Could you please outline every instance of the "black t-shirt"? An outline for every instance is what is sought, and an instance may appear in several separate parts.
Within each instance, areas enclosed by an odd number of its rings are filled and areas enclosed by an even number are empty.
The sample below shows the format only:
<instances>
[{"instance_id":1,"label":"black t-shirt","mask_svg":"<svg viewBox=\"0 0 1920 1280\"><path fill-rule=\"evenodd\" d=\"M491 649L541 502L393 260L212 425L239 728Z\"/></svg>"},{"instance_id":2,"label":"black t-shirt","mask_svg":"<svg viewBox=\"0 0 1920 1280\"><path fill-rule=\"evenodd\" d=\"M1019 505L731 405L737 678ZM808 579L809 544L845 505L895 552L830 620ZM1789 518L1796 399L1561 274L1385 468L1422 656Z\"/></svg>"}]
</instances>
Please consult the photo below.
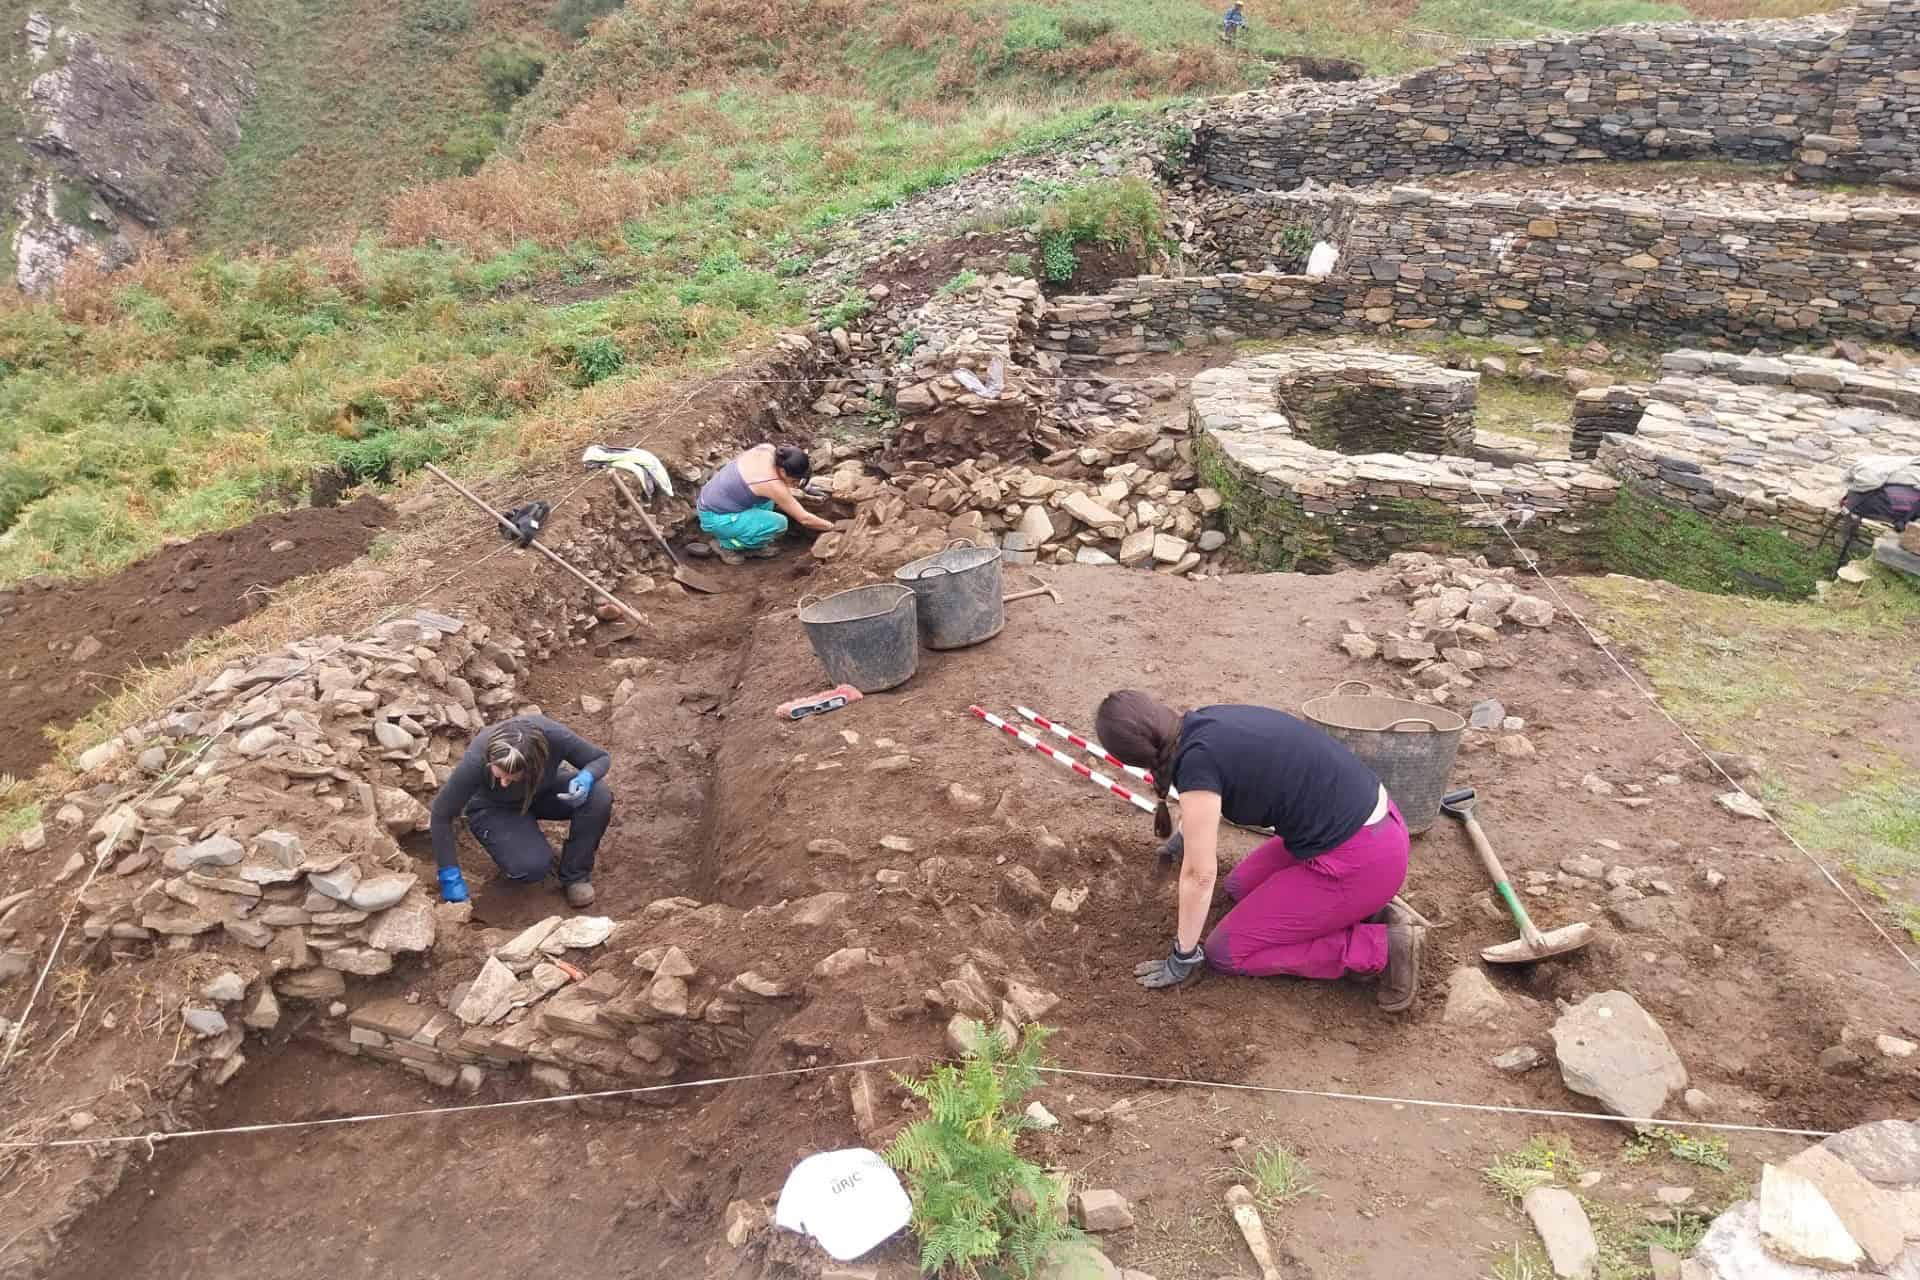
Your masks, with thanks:
<instances>
[{"instance_id":1,"label":"black t-shirt","mask_svg":"<svg viewBox=\"0 0 1920 1280\"><path fill-rule=\"evenodd\" d=\"M1172 769L1174 786L1181 791L1210 791L1220 794L1224 818L1240 825L1272 827L1294 857L1305 860L1338 847L1363 827L1378 802L1380 779L1350 750L1319 729L1280 711L1245 704L1202 707L1184 716Z\"/></svg>"}]
</instances>

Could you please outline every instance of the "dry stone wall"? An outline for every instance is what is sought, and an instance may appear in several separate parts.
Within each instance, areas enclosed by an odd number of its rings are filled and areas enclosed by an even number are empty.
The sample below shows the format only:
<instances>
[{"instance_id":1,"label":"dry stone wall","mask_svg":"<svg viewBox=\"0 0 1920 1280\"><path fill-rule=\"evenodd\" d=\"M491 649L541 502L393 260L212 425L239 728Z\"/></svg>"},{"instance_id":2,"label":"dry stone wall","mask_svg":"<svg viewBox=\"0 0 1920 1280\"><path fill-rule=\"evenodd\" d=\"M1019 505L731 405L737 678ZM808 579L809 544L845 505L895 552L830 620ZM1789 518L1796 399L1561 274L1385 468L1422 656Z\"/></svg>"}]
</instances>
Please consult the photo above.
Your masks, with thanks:
<instances>
[{"instance_id":1,"label":"dry stone wall","mask_svg":"<svg viewBox=\"0 0 1920 1280\"><path fill-rule=\"evenodd\" d=\"M1846 29L1830 17L1780 22L1627 26L1555 40L1510 42L1398 80L1339 86L1306 85L1242 95L1200 130L1195 155L1208 182L1235 189L1290 188L1304 181L1387 181L1456 170L1710 155L1752 161L1788 162L1805 136L1833 117L1835 43L1846 48ZM1866 9L1894 31L1912 31L1913 16L1882 1ZM1869 129L1904 127L1897 111L1859 120ZM1858 74L1871 81L1880 75L1865 52Z\"/></svg>"},{"instance_id":2,"label":"dry stone wall","mask_svg":"<svg viewBox=\"0 0 1920 1280\"><path fill-rule=\"evenodd\" d=\"M1920 125L1920 0L1870 0L1859 8L1851 28L1817 68L1832 67L1833 92L1825 121L1801 140L1795 173L1810 180L1880 181L1908 185L1920 184L1914 158L1914 132Z\"/></svg>"},{"instance_id":3,"label":"dry stone wall","mask_svg":"<svg viewBox=\"0 0 1920 1280\"><path fill-rule=\"evenodd\" d=\"M1474 333L1582 326L1635 332L1662 341L1808 339L1844 335L1907 339L1914 333L1920 292L1920 202L1898 200L1866 205L1839 200L1775 209L1709 204L1678 208L1635 199L1555 200L1506 195L1444 196L1417 188L1398 188L1387 194L1243 194L1214 201L1205 216L1232 258L1267 265L1286 226L1334 222L1325 206L1345 207L1341 279L1347 284L1346 323L1357 326L1441 317Z\"/></svg>"},{"instance_id":4,"label":"dry stone wall","mask_svg":"<svg viewBox=\"0 0 1920 1280\"><path fill-rule=\"evenodd\" d=\"M1313 443L1281 407L1286 383L1295 375L1296 352L1250 358L1197 375L1189 416L1205 478L1222 492L1233 532L1259 561L1279 568L1328 569L1339 559L1374 564L1401 550L1479 552L1500 563L1514 558L1504 525L1535 555L1559 567L1599 564L1601 522L1618 482L1583 463L1545 460L1511 465L1425 452L1344 453ZM1348 359L1364 373L1389 358L1425 369L1400 368L1398 381L1416 405L1421 387L1445 385L1447 379L1476 379L1415 358L1376 352L1313 353L1320 359Z\"/></svg>"}]
</instances>

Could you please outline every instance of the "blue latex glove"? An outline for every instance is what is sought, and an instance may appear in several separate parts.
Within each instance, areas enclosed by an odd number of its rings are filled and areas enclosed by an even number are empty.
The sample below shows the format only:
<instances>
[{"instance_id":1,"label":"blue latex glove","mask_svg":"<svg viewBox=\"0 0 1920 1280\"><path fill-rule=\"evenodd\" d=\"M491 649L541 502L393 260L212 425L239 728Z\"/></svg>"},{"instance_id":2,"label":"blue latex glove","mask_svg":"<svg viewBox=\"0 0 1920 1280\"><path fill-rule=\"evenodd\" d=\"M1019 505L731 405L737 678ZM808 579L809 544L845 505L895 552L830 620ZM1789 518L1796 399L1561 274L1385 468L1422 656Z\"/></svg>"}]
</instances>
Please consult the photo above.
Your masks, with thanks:
<instances>
[{"instance_id":1,"label":"blue latex glove","mask_svg":"<svg viewBox=\"0 0 1920 1280\"><path fill-rule=\"evenodd\" d=\"M438 879L442 898L444 902L455 903L467 901L469 897L469 892L460 867L454 866L439 868Z\"/></svg>"},{"instance_id":2,"label":"blue latex glove","mask_svg":"<svg viewBox=\"0 0 1920 1280\"><path fill-rule=\"evenodd\" d=\"M1143 962L1134 968L1135 980L1146 989L1157 989L1181 984L1191 977L1204 961L1204 949L1197 946L1190 952L1182 953L1176 941L1167 959Z\"/></svg>"},{"instance_id":3,"label":"blue latex glove","mask_svg":"<svg viewBox=\"0 0 1920 1280\"><path fill-rule=\"evenodd\" d=\"M577 808L586 802L593 786L594 778L589 772L582 771L575 774L569 782L565 793L569 803Z\"/></svg>"}]
</instances>

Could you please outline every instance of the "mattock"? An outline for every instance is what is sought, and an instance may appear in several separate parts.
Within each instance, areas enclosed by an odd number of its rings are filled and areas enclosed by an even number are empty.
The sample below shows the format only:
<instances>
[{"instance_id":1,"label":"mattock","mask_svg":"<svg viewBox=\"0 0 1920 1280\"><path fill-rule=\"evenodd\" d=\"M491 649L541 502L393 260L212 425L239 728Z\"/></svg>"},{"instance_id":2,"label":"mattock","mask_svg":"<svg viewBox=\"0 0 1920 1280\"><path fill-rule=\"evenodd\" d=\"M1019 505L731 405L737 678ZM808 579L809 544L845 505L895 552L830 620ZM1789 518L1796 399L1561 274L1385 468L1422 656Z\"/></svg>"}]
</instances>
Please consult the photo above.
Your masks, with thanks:
<instances>
[{"instance_id":1,"label":"mattock","mask_svg":"<svg viewBox=\"0 0 1920 1280\"><path fill-rule=\"evenodd\" d=\"M1062 602L1061 598L1053 586L1036 576L1034 580L1040 584L1035 587L1008 594L1003 597L1003 604L1038 596L1043 594L1051 597L1056 604Z\"/></svg>"}]
</instances>

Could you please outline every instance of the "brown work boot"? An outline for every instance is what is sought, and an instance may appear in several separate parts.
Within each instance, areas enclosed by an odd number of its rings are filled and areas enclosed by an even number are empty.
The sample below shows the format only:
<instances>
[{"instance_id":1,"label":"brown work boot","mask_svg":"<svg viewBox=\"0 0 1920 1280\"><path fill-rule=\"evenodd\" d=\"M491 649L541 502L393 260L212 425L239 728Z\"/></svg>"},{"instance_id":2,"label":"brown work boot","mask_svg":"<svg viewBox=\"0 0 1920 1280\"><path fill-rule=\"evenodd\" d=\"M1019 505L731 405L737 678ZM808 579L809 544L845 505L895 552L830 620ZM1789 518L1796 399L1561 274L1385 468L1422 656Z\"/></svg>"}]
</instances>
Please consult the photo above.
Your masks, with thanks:
<instances>
[{"instance_id":1,"label":"brown work boot","mask_svg":"<svg viewBox=\"0 0 1920 1280\"><path fill-rule=\"evenodd\" d=\"M1399 1012L1411 1007L1417 991L1421 956L1424 945L1424 928L1412 925L1393 924L1388 926L1389 956L1387 965L1377 993L1377 1002L1382 1009L1389 1012Z\"/></svg>"},{"instance_id":2,"label":"brown work boot","mask_svg":"<svg viewBox=\"0 0 1920 1280\"><path fill-rule=\"evenodd\" d=\"M1363 923L1389 926L1400 925L1413 926L1418 924L1418 920L1411 910L1395 899L1366 919Z\"/></svg>"},{"instance_id":3,"label":"brown work boot","mask_svg":"<svg viewBox=\"0 0 1920 1280\"><path fill-rule=\"evenodd\" d=\"M744 554L723 546L716 542L714 545L715 553L722 563L729 566L739 566L744 564L746 558Z\"/></svg>"}]
</instances>

